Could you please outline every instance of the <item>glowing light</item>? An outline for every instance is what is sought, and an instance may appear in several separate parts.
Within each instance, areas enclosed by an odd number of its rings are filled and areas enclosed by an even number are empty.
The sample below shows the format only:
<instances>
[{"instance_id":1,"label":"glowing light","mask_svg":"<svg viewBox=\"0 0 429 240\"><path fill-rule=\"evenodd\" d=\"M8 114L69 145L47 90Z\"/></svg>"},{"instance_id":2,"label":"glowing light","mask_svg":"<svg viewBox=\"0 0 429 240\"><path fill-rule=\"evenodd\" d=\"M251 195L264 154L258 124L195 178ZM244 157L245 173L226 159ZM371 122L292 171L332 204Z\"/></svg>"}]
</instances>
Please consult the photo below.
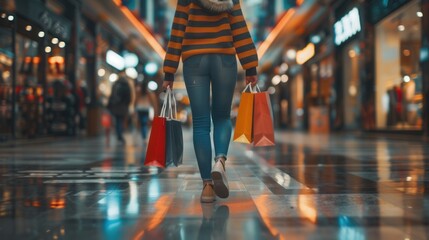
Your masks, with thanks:
<instances>
[{"instance_id":1,"label":"glowing light","mask_svg":"<svg viewBox=\"0 0 429 240\"><path fill-rule=\"evenodd\" d=\"M45 34L43 31L40 31L38 34L39 37L42 38L46 35Z\"/></svg>"},{"instance_id":2,"label":"glowing light","mask_svg":"<svg viewBox=\"0 0 429 240\"><path fill-rule=\"evenodd\" d=\"M271 95L275 94L276 90L275 87L271 86L267 89L267 92Z\"/></svg>"},{"instance_id":3,"label":"glowing light","mask_svg":"<svg viewBox=\"0 0 429 240\"><path fill-rule=\"evenodd\" d=\"M403 50L403 55L406 56L410 56L411 55L411 51L407 49Z\"/></svg>"},{"instance_id":4,"label":"glowing light","mask_svg":"<svg viewBox=\"0 0 429 240\"><path fill-rule=\"evenodd\" d=\"M110 82L114 82L118 80L119 78L118 74L114 73L112 73L111 75L110 73L109 80Z\"/></svg>"},{"instance_id":5,"label":"glowing light","mask_svg":"<svg viewBox=\"0 0 429 240\"><path fill-rule=\"evenodd\" d=\"M2 13L1 16L1 18L4 18L2 19L6 18L6 14L4 13Z\"/></svg>"},{"instance_id":6,"label":"glowing light","mask_svg":"<svg viewBox=\"0 0 429 240\"><path fill-rule=\"evenodd\" d=\"M50 53L52 49L50 48L52 47L49 46L45 47L45 51L46 53Z\"/></svg>"},{"instance_id":7,"label":"glowing light","mask_svg":"<svg viewBox=\"0 0 429 240\"><path fill-rule=\"evenodd\" d=\"M105 74L106 76L106 70L105 70L102 68L98 69L98 73L97 71L99 77L104 77Z\"/></svg>"},{"instance_id":8,"label":"glowing light","mask_svg":"<svg viewBox=\"0 0 429 240\"><path fill-rule=\"evenodd\" d=\"M148 84L148 89L152 91L156 91L158 88L158 84L156 82L152 81L151 80Z\"/></svg>"},{"instance_id":9,"label":"glowing light","mask_svg":"<svg viewBox=\"0 0 429 240\"><path fill-rule=\"evenodd\" d=\"M145 68L145 72L149 75L154 75L158 70L158 65L155 63L151 62L151 63L146 64Z\"/></svg>"},{"instance_id":10,"label":"glowing light","mask_svg":"<svg viewBox=\"0 0 429 240\"><path fill-rule=\"evenodd\" d=\"M315 46L313 43L309 43L305 48L297 52L296 61L299 64L303 64L313 57L315 54Z\"/></svg>"},{"instance_id":11,"label":"glowing light","mask_svg":"<svg viewBox=\"0 0 429 240\"><path fill-rule=\"evenodd\" d=\"M66 46L65 42L61 41L62 42L58 42L60 43L58 44L60 48L64 48Z\"/></svg>"},{"instance_id":12,"label":"glowing light","mask_svg":"<svg viewBox=\"0 0 429 240\"><path fill-rule=\"evenodd\" d=\"M310 41L315 44L316 44L320 43L322 39L320 35L315 35L311 37Z\"/></svg>"},{"instance_id":13,"label":"glowing light","mask_svg":"<svg viewBox=\"0 0 429 240\"><path fill-rule=\"evenodd\" d=\"M58 38L54 38L51 40L52 44L58 44L59 40Z\"/></svg>"},{"instance_id":14,"label":"glowing light","mask_svg":"<svg viewBox=\"0 0 429 240\"><path fill-rule=\"evenodd\" d=\"M49 63L51 64L60 63L58 64L63 64L64 62L64 57L60 56L53 56L54 57L50 57L48 60Z\"/></svg>"},{"instance_id":15,"label":"glowing light","mask_svg":"<svg viewBox=\"0 0 429 240\"><path fill-rule=\"evenodd\" d=\"M8 18L9 21L13 21L14 20L14 16L13 15L9 15Z\"/></svg>"},{"instance_id":16,"label":"glowing light","mask_svg":"<svg viewBox=\"0 0 429 240\"><path fill-rule=\"evenodd\" d=\"M136 69L131 67L132 68L126 68L125 73L127 76L133 79L137 79L138 75L138 73Z\"/></svg>"},{"instance_id":17,"label":"glowing light","mask_svg":"<svg viewBox=\"0 0 429 240\"><path fill-rule=\"evenodd\" d=\"M272 83L274 86L278 85L281 81L281 77L278 75L274 76L272 79Z\"/></svg>"},{"instance_id":18,"label":"glowing light","mask_svg":"<svg viewBox=\"0 0 429 240\"><path fill-rule=\"evenodd\" d=\"M423 17L423 13L420 11L419 11L416 13L418 17L422 18Z\"/></svg>"},{"instance_id":19,"label":"glowing light","mask_svg":"<svg viewBox=\"0 0 429 240\"><path fill-rule=\"evenodd\" d=\"M399 24L401 25L398 25L398 30L401 31L405 31L405 26L403 24Z\"/></svg>"},{"instance_id":20,"label":"glowing light","mask_svg":"<svg viewBox=\"0 0 429 240\"><path fill-rule=\"evenodd\" d=\"M282 64L281 65L279 71L281 73L285 73L288 69L289 68L288 64L284 63Z\"/></svg>"},{"instance_id":21,"label":"glowing light","mask_svg":"<svg viewBox=\"0 0 429 240\"><path fill-rule=\"evenodd\" d=\"M26 31L31 31L32 30L32 26L30 25L28 25L25 27Z\"/></svg>"},{"instance_id":22,"label":"glowing light","mask_svg":"<svg viewBox=\"0 0 429 240\"><path fill-rule=\"evenodd\" d=\"M403 77L403 81L406 82L410 82L411 80L410 76L407 75Z\"/></svg>"},{"instance_id":23,"label":"glowing light","mask_svg":"<svg viewBox=\"0 0 429 240\"><path fill-rule=\"evenodd\" d=\"M296 58L296 55L297 53L295 49L289 49L286 53L287 58L290 60L292 60Z\"/></svg>"},{"instance_id":24,"label":"glowing light","mask_svg":"<svg viewBox=\"0 0 429 240\"><path fill-rule=\"evenodd\" d=\"M353 85L349 87L349 92L350 96L354 96L353 97L357 95L357 87Z\"/></svg>"},{"instance_id":25,"label":"glowing light","mask_svg":"<svg viewBox=\"0 0 429 240\"><path fill-rule=\"evenodd\" d=\"M123 13L125 15L144 37L144 38L149 44L157 53L161 59L164 59L166 53L163 47L162 47L158 41L142 23L135 16L126 6L122 6L122 1L116 0L115 1L115 3L120 9Z\"/></svg>"},{"instance_id":26,"label":"glowing light","mask_svg":"<svg viewBox=\"0 0 429 240\"><path fill-rule=\"evenodd\" d=\"M356 57L356 51L352 50L351 49L348 53L350 58L352 58Z\"/></svg>"},{"instance_id":27,"label":"glowing light","mask_svg":"<svg viewBox=\"0 0 429 240\"><path fill-rule=\"evenodd\" d=\"M287 83L289 79L288 75L285 74L281 76L281 82L283 83Z\"/></svg>"},{"instance_id":28,"label":"glowing light","mask_svg":"<svg viewBox=\"0 0 429 240\"><path fill-rule=\"evenodd\" d=\"M409 175L406 179L406 181L411 181L412 179L411 175L410 177Z\"/></svg>"},{"instance_id":29,"label":"glowing light","mask_svg":"<svg viewBox=\"0 0 429 240\"><path fill-rule=\"evenodd\" d=\"M128 68L133 68L137 66L139 61L138 56L136 54L132 53L128 53L124 55L125 67Z\"/></svg>"},{"instance_id":30,"label":"glowing light","mask_svg":"<svg viewBox=\"0 0 429 240\"><path fill-rule=\"evenodd\" d=\"M338 21L334 24L335 38L335 44L338 46L345 42L352 37L361 31L362 27L361 24L359 11L357 8L353 8L353 9Z\"/></svg>"},{"instance_id":31,"label":"glowing light","mask_svg":"<svg viewBox=\"0 0 429 240\"><path fill-rule=\"evenodd\" d=\"M114 67L119 70L123 70L125 67L125 63L124 58L115 52L111 50L108 50L106 54L106 62L110 65Z\"/></svg>"},{"instance_id":32,"label":"glowing light","mask_svg":"<svg viewBox=\"0 0 429 240\"><path fill-rule=\"evenodd\" d=\"M260 58L261 59L277 37L278 37L281 31L288 23L293 16L295 12L295 9L289 9L287 12L281 19L268 36L260 45L257 51Z\"/></svg>"}]
</instances>

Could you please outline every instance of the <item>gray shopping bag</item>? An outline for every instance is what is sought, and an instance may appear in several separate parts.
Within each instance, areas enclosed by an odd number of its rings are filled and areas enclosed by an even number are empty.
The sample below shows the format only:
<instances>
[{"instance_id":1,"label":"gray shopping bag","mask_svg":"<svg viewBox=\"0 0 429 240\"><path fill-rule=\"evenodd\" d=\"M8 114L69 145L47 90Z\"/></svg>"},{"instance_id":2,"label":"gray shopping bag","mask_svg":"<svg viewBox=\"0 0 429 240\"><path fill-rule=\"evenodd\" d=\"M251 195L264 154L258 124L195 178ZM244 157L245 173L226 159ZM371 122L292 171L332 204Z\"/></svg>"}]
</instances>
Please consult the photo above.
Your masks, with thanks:
<instances>
[{"instance_id":1,"label":"gray shopping bag","mask_svg":"<svg viewBox=\"0 0 429 240\"><path fill-rule=\"evenodd\" d=\"M179 166L183 161L183 138L182 127L181 123L177 118L177 111L176 102L173 91L169 91L171 92L167 92L167 96L169 104L169 108L168 110L169 114L167 114L166 129L166 165L174 164L175 166ZM172 107L174 104L174 113Z\"/></svg>"}]
</instances>

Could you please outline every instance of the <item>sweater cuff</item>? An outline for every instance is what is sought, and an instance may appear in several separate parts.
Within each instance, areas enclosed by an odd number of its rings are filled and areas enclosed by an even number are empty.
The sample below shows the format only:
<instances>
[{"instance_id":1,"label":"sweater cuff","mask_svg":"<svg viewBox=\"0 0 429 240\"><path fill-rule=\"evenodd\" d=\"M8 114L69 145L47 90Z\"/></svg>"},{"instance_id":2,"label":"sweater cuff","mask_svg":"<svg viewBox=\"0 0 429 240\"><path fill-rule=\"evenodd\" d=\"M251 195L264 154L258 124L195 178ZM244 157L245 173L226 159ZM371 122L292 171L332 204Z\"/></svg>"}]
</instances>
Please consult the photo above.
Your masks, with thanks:
<instances>
[{"instance_id":1,"label":"sweater cuff","mask_svg":"<svg viewBox=\"0 0 429 240\"><path fill-rule=\"evenodd\" d=\"M166 71L164 80L167 81L174 81L174 74L172 73L167 73Z\"/></svg>"},{"instance_id":2,"label":"sweater cuff","mask_svg":"<svg viewBox=\"0 0 429 240\"><path fill-rule=\"evenodd\" d=\"M246 72L246 76L253 76L257 75L257 72L256 67L252 67L254 68L247 69Z\"/></svg>"}]
</instances>

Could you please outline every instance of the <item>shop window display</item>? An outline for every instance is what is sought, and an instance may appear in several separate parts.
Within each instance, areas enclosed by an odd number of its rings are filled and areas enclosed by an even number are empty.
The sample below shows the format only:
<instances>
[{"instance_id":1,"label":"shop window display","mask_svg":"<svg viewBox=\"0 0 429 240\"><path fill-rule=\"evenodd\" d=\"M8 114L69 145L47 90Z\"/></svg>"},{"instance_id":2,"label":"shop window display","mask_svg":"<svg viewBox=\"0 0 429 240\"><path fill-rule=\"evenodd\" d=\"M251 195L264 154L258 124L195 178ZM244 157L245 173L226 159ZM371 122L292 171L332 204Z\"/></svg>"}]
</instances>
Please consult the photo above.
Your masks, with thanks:
<instances>
[{"instance_id":1,"label":"shop window display","mask_svg":"<svg viewBox=\"0 0 429 240\"><path fill-rule=\"evenodd\" d=\"M4 138L10 137L12 133L12 129L11 127L13 123L12 116L12 105L13 107L12 98L13 91L12 86L12 69L13 63L12 40L12 33L11 29L5 28L0 28L0 141Z\"/></svg>"},{"instance_id":2,"label":"shop window display","mask_svg":"<svg viewBox=\"0 0 429 240\"><path fill-rule=\"evenodd\" d=\"M420 1L412 1L384 19L376 26L376 78L377 100L377 127L381 128L414 130L418 130L422 128L422 82L421 71L419 63L420 56L421 36L421 16L419 16L420 8Z\"/></svg>"},{"instance_id":3,"label":"shop window display","mask_svg":"<svg viewBox=\"0 0 429 240\"><path fill-rule=\"evenodd\" d=\"M47 54L47 67L48 65L47 74L47 88L48 90L46 98L46 117L47 129L49 134L64 135L73 135L75 132L75 119L76 113L75 105L76 97L72 93L72 86L66 77L65 68L65 51L66 43L53 36L48 37L50 43L45 47L45 51Z\"/></svg>"},{"instance_id":4,"label":"shop window display","mask_svg":"<svg viewBox=\"0 0 429 240\"><path fill-rule=\"evenodd\" d=\"M17 99L17 104L15 114L17 121L17 130L16 132L18 137L29 137L27 138L35 137L43 131L41 127L43 123L43 87L39 78L38 70L39 71L40 58L38 54L39 43L21 34L17 34L16 43L17 59L17 69L16 88L15 88Z\"/></svg>"}]
</instances>

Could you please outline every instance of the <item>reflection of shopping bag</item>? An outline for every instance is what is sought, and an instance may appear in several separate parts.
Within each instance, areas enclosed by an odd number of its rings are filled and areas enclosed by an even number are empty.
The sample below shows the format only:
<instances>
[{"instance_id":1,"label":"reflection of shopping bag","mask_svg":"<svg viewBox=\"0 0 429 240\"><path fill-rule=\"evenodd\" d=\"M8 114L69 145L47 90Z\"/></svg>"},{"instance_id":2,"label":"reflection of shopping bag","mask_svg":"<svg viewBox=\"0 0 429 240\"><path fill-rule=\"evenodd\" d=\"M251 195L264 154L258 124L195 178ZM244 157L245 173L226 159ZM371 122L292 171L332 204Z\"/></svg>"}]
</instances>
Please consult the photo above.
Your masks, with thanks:
<instances>
[{"instance_id":1,"label":"reflection of shopping bag","mask_svg":"<svg viewBox=\"0 0 429 240\"><path fill-rule=\"evenodd\" d=\"M253 139L252 129L253 111L253 105L254 95L250 92L245 92L248 88L252 89L249 83L243 91L240 102L236 123L234 134L234 142L251 143Z\"/></svg>"},{"instance_id":2,"label":"reflection of shopping bag","mask_svg":"<svg viewBox=\"0 0 429 240\"><path fill-rule=\"evenodd\" d=\"M274 138L274 132L271 105L268 92L258 92L254 93L254 98L253 121L253 134L254 146L271 146L275 145Z\"/></svg>"},{"instance_id":3,"label":"reflection of shopping bag","mask_svg":"<svg viewBox=\"0 0 429 240\"><path fill-rule=\"evenodd\" d=\"M177 112L176 101L174 95L172 91L167 91L168 103L166 127L166 165L168 166L173 162L175 166L179 166L183 161L183 136L181 122L177 120ZM174 103L174 113L172 106Z\"/></svg>"}]
</instances>

